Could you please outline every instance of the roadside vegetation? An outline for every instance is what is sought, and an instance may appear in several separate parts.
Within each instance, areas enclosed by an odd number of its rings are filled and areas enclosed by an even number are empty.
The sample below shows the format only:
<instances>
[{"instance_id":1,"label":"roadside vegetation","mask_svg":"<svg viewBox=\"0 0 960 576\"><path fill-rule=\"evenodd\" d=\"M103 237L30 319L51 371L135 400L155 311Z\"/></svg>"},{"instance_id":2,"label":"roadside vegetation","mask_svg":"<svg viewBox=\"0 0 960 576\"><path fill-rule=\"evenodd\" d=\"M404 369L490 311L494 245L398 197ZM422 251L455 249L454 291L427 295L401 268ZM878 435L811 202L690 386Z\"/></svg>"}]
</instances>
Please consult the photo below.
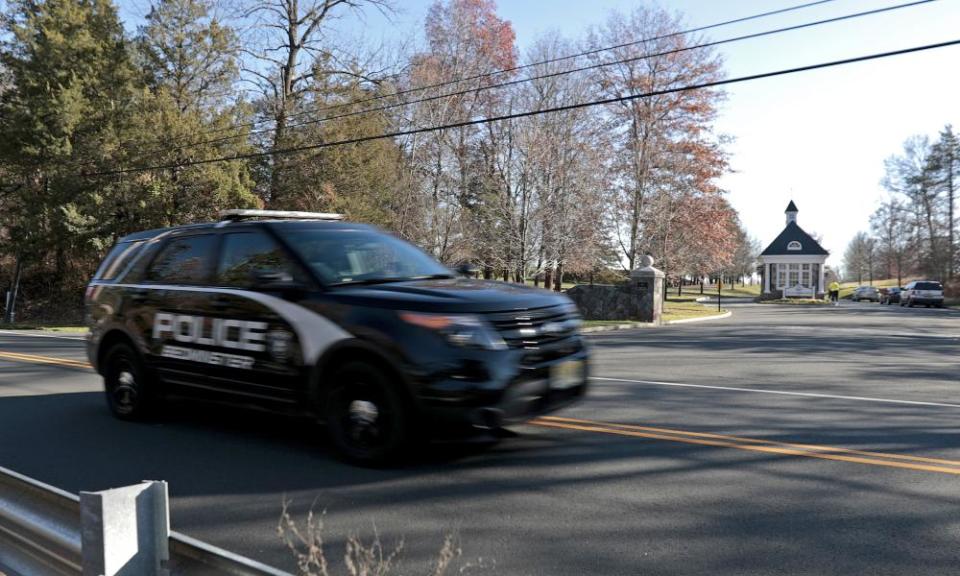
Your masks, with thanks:
<instances>
[{"instance_id":1,"label":"roadside vegetation","mask_svg":"<svg viewBox=\"0 0 960 576\"><path fill-rule=\"evenodd\" d=\"M761 299L760 304L775 304L794 305L805 306L828 305L833 304L828 300L803 298L782 298L778 299L762 300Z\"/></svg>"},{"instance_id":2,"label":"roadside vegetation","mask_svg":"<svg viewBox=\"0 0 960 576\"><path fill-rule=\"evenodd\" d=\"M323 514L318 514L312 508L302 522L297 522L290 513L290 501L285 500L277 527L278 536L293 556L297 564L298 576L329 576L342 571L333 568L333 562L328 556L324 534ZM372 536L367 540L355 533L348 536L344 545L342 560L344 573L348 576L388 576L399 573L404 546L402 539L390 548L384 546L375 527ZM448 533L430 566L423 571L428 576L443 576L450 573L462 574L466 572L484 568L485 564L482 560L475 563L462 563L462 550L455 535Z\"/></svg>"},{"instance_id":3,"label":"roadside vegetation","mask_svg":"<svg viewBox=\"0 0 960 576\"><path fill-rule=\"evenodd\" d=\"M870 229L859 233L849 242L844 254L844 278L862 284L880 285L876 279L883 278L894 286L904 286L911 278L939 281L944 285L946 297L955 302L960 298L960 235L958 231L958 192L960 188L960 137L948 123L933 140L926 136L913 136L905 141L901 151L889 157L884 163L885 173L882 184L889 194L889 199L882 203L870 218Z\"/></svg>"},{"instance_id":4,"label":"roadside vegetation","mask_svg":"<svg viewBox=\"0 0 960 576\"><path fill-rule=\"evenodd\" d=\"M85 326L75 325L66 326L62 325L34 324L36 323L22 324L21 323L9 325L0 325L0 329L13 330L31 330L44 331L54 333L84 333L89 329Z\"/></svg>"},{"instance_id":5,"label":"roadside vegetation","mask_svg":"<svg viewBox=\"0 0 960 576\"><path fill-rule=\"evenodd\" d=\"M731 277L750 273L756 248L717 182L729 170L727 142L712 125L726 94L717 88L677 92L661 98L570 110L485 124L462 125L467 118L492 117L674 87L679 77L686 84L707 84L726 76L719 53L712 48L684 49L696 37L671 34L685 28L682 17L661 7L639 5L626 13L612 11L605 22L570 37L549 31L520 50L512 27L491 0L435 0L419 32L388 45L372 46L343 23L405 8L400 0L236 0L155 0L137 28L123 26L114 0L9 0L0 27L0 294L13 290L20 322L80 323L83 286L116 238L135 231L216 219L220 209L254 207L345 213L346 219L374 224L414 243L448 265L472 262L484 278L535 284L559 291L570 283L634 268L643 254L652 254L670 282L728 271ZM348 145L335 143L373 136L378 138ZM407 136L389 135L422 129L431 131ZM592 65L621 59L626 66Z\"/></svg>"}]
</instances>

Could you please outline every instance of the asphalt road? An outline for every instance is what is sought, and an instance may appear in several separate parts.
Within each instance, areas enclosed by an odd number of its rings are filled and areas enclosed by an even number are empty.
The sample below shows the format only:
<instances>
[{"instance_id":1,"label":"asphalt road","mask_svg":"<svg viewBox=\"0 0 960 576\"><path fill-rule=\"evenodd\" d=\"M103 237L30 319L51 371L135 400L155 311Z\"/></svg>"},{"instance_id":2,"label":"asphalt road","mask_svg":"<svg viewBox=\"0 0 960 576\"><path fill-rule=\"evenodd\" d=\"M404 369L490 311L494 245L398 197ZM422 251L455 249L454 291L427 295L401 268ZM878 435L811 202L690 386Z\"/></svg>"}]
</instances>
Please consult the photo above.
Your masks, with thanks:
<instances>
[{"instance_id":1,"label":"asphalt road","mask_svg":"<svg viewBox=\"0 0 960 576\"><path fill-rule=\"evenodd\" d=\"M385 545L404 540L403 573L429 573L428 563L447 533L456 534L471 574L960 574L960 312L848 304L838 308L732 305L734 316L728 320L591 335L595 355L593 390L587 401L539 424L517 427L518 436L491 446L431 446L407 467L389 470L356 469L336 462L315 427L268 416L209 408L180 408L158 424L116 422L106 411L96 376L84 368L81 341L0 334L0 464L71 491L100 489L154 478L170 481L174 529L292 571L295 564L275 533L284 497L300 519L311 506L325 511L325 533L331 560L339 563L348 534L378 532ZM43 357L67 358L66 364L40 364Z\"/></svg>"}]
</instances>

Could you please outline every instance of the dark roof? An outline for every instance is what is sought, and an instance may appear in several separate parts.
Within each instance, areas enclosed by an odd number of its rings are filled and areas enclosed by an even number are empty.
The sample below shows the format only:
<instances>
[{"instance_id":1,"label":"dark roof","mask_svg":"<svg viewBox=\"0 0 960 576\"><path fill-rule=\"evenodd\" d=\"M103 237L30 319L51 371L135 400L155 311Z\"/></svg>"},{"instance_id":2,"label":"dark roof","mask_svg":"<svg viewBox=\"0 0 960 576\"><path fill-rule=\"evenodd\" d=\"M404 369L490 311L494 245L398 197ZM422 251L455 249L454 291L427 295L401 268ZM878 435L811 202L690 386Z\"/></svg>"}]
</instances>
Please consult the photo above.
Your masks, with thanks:
<instances>
[{"instance_id":1,"label":"dark roof","mask_svg":"<svg viewBox=\"0 0 960 576\"><path fill-rule=\"evenodd\" d=\"M120 238L117 242L125 242L137 240L147 240L155 237L167 232L175 230L181 230L206 227L212 225L212 223L201 223L199 224L193 224L171 227L146 230L132 233Z\"/></svg>"},{"instance_id":2,"label":"dark roof","mask_svg":"<svg viewBox=\"0 0 960 576\"><path fill-rule=\"evenodd\" d=\"M828 255L829 253L813 238L808 234L794 222L790 222L779 235L760 255ZM787 245L793 241L801 242L802 250L787 250Z\"/></svg>"},{"instance_id":3,"label":"dark roof","mask_svg":"<svg viewBox=\"0 0 960 576\"><path fill-rule=\"evenodd\" d=\"M276 219L261 219L255 220L229 221L225 224L216 222L207 222L147 230L133 233L120 238L117 242L126 242L138 240L148 240L168 232L178 232L184 230L193 230L216 227L220 225L235 229L266 224L273 226L294 227L302 225L313 226L321 226L325 228L341 230L373 229L369 225L350 222L323 220L298 220Z\"/></svg>"},{"instance_id":4,"label":"dark roof","mask_svg":"<svg viewBox=\"0 0 960 576\"><path fill-rule=\"evenodd\" d=\"M785 212L798 212L798 210L794 202L791 200L786 209Z\"/></svg>"}]
</instances>

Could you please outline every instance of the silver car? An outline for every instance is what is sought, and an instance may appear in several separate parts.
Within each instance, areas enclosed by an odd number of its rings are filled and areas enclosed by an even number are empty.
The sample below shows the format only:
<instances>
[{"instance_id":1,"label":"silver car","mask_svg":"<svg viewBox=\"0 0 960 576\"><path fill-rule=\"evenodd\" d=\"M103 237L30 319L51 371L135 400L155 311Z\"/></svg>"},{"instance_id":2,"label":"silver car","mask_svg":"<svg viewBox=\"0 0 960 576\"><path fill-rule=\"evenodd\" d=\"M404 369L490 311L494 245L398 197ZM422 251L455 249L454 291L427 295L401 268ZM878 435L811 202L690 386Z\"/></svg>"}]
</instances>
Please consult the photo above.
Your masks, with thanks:
<instances>
[{"instance_id":1,"label":"silver car","mask_svg":"<svg viewBox=\"0 0 960 576\"><path fill-rule=\"evenodd\" d=\"M944 301L943 287L940 282L934 281L915 281L910 283L902 290L900 301L900 306L907 306L912 307L917 304L923 304L929 307L934 306L938 307L943 307Z\"/></svg>"},{"instance_id":2,"label":"silver car","mask_svg":"<svg viewBox=\"0 0 960 576\"><path fill-rule=\"evenodd\" d=\"M872 286L860 286L854 290L851 296L852 301L863 301L865 300L873 302L880 302L880 295L878 289Z\"/></svg>"}]
</instances>

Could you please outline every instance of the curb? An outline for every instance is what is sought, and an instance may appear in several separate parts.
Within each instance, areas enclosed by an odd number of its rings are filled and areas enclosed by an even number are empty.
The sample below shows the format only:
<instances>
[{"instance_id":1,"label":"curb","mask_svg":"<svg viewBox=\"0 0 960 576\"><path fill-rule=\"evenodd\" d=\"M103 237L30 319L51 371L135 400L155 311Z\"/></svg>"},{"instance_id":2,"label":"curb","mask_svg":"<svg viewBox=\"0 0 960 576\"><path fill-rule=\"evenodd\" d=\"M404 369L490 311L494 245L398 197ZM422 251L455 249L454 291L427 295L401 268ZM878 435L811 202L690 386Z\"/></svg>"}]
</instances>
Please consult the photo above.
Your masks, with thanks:
<instances>
[{"instance_id":1,"label":"curb","mask_svg":"<svg viewBox=\"0 0 960 576\"><path fill-rule=\"evenodd\" d=\"M610 325L587 327L581 329L580 332L584 334L591 333L642 328L654 328L659 327L651 323L639 322L634 322L632 323L626 323ZM723 313L709 316L685 319L673 320L662 322L660 326L682 324L724 319L732 316L732 311L727 311Z\"/></svg>"},{"instance_id":2,"label":"curb","mask_svg":"<svg viewBox=\"0 0 960 576\"><path fill-rule=\"evenodd\" d=\"M587 327L581 328L580 332L585 334L588 333L602 332L619 330L641 328L656 328L652 323L640 322L627 322L627 323L607 325Z\"/></svg>"},{"instance_id":3,"label":"curb","mask_svg":"<svg viewBox=\"0 0 960 576\"><path fill-rule=\"evenodd\" d=\"M685 319L670 320L662 323L664 325L670 325L691 323L708 321L728 318L732 316L732 311L726 311L726 312L719 314L709 316Z\"/></svg>"}]
</instances>

